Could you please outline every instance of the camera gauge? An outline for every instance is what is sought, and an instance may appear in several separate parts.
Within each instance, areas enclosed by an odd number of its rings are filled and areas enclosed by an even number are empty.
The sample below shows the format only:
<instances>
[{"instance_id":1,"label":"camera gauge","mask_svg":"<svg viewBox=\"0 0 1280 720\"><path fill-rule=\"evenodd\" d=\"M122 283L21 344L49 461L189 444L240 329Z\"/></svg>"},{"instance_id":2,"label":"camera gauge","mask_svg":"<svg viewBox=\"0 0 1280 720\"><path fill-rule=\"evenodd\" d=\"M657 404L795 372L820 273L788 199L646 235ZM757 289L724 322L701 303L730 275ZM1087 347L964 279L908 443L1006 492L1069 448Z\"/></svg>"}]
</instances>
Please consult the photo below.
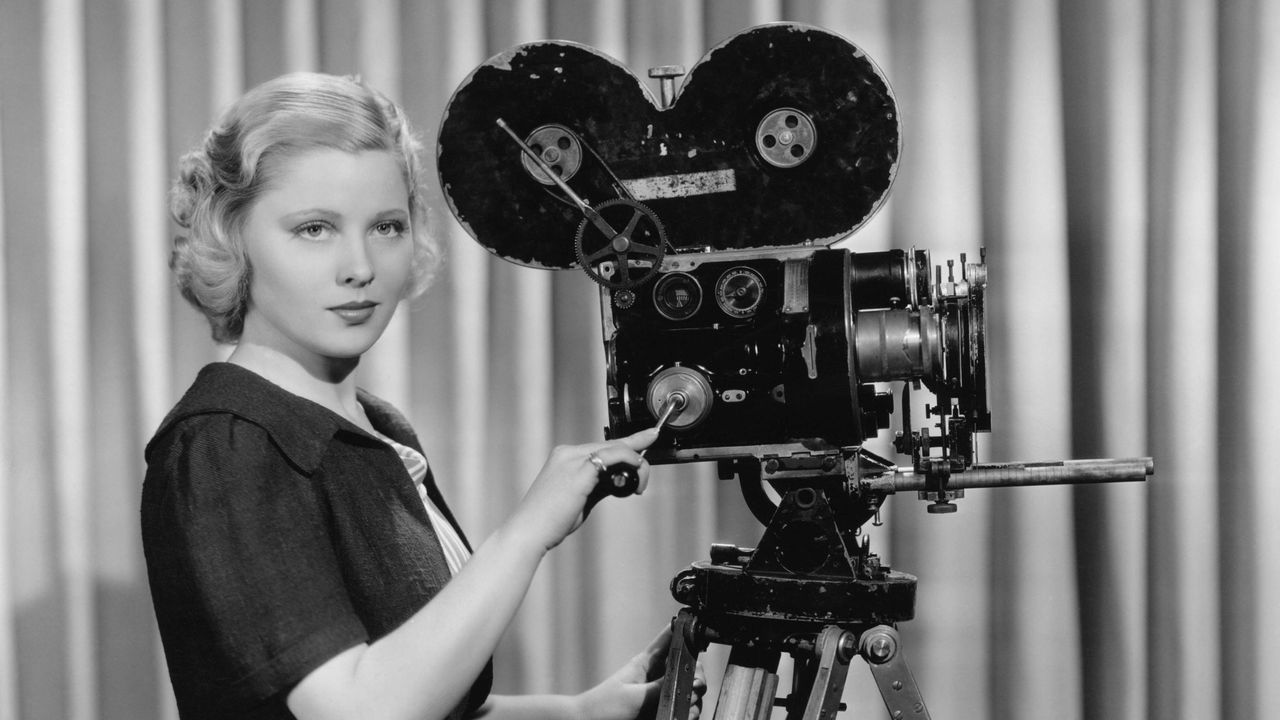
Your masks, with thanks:
<instances>
[{"instance_id":1,"label":"camera gauge","mask_svg":"<svg viewBox=\"0 0 1280 720\"><path fill-rule=\"evenodd\" d=\"M764 281L760 274L751 268L740 266L729 269L722 274L716 284L715 293L718 305L727 314L736 318L746 318L755 314L763 298L764 290Z\"/></svg>"},{"instance_id":2,"label":"camera gauge","mask_svg":"<svg viewBox=\"0 0 1280 720\"><path fill-rule=\"evenodd\" d=\"M682 272L674 272L664 275L656 284L653 291L653 299L655 307L662 316L674 322L687 319L697 312L702 302L702 287L694 277Z\"/></svg>"}]
</instances>

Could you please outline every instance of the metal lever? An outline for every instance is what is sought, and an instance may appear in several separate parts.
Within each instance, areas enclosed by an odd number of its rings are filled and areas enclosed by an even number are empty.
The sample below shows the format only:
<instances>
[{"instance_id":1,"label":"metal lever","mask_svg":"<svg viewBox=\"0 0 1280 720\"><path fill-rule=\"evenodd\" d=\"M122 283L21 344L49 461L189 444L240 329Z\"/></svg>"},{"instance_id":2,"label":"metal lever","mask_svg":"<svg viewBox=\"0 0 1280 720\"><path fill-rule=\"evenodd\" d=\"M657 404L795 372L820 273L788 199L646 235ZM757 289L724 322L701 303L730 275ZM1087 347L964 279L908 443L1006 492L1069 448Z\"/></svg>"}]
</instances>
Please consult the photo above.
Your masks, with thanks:
<instances>
[{"instance_id":1,"label":"metal lever","mask_svg":"<svg viewBox=\"0 0 1280 720\"><path fill-rule=\"evenodd\" d=\"M568 186L536 152L515 133L503 119L498 118L495 123L508 134L526 156L533 160L537 167L552 180L555 185L571 199L583 214L605 237L614 238L619 234L612 227L596 210Z\"/></svg>"},{"instance_id":2,"label":"metal lever","mask_svg":"<svg viewBox=\"0 0 1280 720\"><path fill-rule=\"evenodd\" d=\"M638 472L636 467L626 463L616 463L599 472L599 483L597 487L597 493L603 489L603 493L617 497L623 497L634 494L639 484ZM675 391L668 395L665 409L655 427L660 432L672 416L683 410L687 403L687 397L683 392ZM639 453L643 459L647 449Z\"/></svg>"},{"instance_id":3,"label":"metal lever","mask_svg":"<svg viewBox=\"0 0 1280 720\"><path fill-rule=\"evenodd\" d=\"M866 659L891 718L911 718L915 720L929 720L930 716L914 678L901 652L900 640L896 629L886 625L879 625L860 636L858 652Z\"/></svg>"}]
</instances>

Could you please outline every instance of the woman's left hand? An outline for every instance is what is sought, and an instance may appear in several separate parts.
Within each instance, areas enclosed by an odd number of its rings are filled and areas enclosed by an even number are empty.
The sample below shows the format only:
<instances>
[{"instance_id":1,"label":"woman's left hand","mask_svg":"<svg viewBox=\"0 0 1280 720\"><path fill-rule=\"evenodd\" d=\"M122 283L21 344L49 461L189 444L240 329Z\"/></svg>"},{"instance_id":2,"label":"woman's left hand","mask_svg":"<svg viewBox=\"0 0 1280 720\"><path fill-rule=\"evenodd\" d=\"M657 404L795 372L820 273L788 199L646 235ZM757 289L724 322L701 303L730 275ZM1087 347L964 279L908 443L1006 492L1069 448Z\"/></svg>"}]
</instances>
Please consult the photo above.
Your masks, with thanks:
<instances>
[{"instance_id":1,"label":"woman's left hand","mask_svg":"<svg viewBox=\"0 0 1280 720\"><path fill-rule=\"evenodd\" d=\"M671 630L667 628L650 642L647 648L635 656L609 678L577 697L580 710L578 717L584 720L647 720L655 716L662 689ZM697 663L693 685L689 720L697 720L700 716L703 696L707 688L701 664Z\"/></svg>"}]
</instances>

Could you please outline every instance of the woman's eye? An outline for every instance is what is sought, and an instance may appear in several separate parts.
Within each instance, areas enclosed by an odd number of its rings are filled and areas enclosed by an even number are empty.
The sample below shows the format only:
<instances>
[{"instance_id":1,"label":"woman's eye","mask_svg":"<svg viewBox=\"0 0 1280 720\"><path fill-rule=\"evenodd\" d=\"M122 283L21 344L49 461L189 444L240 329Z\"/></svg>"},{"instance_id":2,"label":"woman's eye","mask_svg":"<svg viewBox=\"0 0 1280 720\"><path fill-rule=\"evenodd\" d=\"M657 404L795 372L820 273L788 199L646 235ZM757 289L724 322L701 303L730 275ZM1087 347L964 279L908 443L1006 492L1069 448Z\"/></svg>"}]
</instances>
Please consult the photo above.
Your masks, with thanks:
<instances>
[{"instance_id":1,"label":"woman's eye","mask_svg":"<svg viewBox=\"0 0 1280 720\"><path fill-rule=\"evenodd\" d=\"M374 231L376 235L387 237L394 237L403 234L405 227L403 223L399 221L384 221L374 225Z\"/></svg>"},{"instance_id":2,"label":"woman's eye","mask_svg":"<svg viewBox=\"0 0 1280 720\"><path fill-rule=\"evenodd\" d=\"M328 229L325 223L317 222L310 222L299 226L294 231L296 235L306 239L319 239L325 234Z\"/></svg>"}]
</instances>

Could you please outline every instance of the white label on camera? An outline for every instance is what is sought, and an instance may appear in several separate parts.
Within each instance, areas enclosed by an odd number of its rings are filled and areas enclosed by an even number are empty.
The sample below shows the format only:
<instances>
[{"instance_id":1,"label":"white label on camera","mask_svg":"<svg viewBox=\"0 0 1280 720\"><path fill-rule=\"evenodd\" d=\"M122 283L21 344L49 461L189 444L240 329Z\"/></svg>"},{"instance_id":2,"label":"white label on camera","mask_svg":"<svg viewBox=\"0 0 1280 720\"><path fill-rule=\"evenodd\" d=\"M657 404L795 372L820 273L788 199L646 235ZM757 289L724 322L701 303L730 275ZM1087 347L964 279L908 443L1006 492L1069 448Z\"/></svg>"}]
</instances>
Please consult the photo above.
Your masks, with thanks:
<instances>
[{"instance_id":1,"label":"white label on camera","mask_svg":"<svg viewBox=\"0 0 1280 720\"><path fill-rule=\"evenodd\" d=\"M685 197L735 191L737 186L733 169L721 170L676 174L671 175L623 180L622 183L635 200L641 201L655 199Z\"/></svg>"}]
</instances>

